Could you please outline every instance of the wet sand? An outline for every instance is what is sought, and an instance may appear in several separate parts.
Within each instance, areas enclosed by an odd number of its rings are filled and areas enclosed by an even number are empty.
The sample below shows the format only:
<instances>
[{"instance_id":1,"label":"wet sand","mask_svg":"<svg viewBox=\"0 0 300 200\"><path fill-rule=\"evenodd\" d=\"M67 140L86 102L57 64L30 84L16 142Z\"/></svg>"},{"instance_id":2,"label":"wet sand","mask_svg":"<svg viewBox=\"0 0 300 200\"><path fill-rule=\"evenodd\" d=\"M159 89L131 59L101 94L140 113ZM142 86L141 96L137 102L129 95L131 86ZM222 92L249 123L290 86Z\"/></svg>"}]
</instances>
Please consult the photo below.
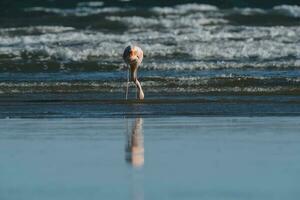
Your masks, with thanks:
<instances>
[{"instance_id":1,"label":"wet sand","mask_svg":"<svg viewBox=\"0 0 300 200\"><path fill-rule=\"evenodd\" d=\"M170 97L164 95L158 96L151 96L142 101L131 98L127 101L122 98L123 93L114 99L108 95L104 98L103 94L98 94L97 98L88 98L91 94L88 96L77 94L65 94L58 96L53 95L45 96L45 94L24 96L10 96L6 98L1 97L0 104L0 119L3 118L92 118L115 117L119 118L128 117L134 117L138 116L145 117L196 116L217 116L222 117L226 116L230 117L271 116L300 116L300 96L257 96L211 95L206 95L202 96L189 94Z\"/></svg>"},{"instance_id":2,"label":"wet sand","mask_svg":"<svg viewBox=\"0 0 300 200\"><path fill-rule=\"evenodd\" d=\"M300 195L299 188L300 148L299 123L300 117L167 117L163 118L127 118L59 119L0 119L0 198L5 200L24 199L61 199L65 200L88 199L261 199L298 199Z\"/></svg>"}]
</instances>

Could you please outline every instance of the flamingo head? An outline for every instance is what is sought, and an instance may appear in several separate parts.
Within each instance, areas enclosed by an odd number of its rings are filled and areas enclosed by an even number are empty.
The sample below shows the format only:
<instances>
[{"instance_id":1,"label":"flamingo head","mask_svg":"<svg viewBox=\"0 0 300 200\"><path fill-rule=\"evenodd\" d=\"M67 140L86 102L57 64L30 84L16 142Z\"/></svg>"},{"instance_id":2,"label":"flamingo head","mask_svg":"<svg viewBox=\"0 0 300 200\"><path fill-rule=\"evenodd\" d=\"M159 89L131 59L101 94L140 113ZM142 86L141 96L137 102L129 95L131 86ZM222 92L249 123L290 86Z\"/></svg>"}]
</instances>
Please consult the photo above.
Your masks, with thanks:
<instances>
[{"instance_id":1,"label":"flamingo head","mask_svg":"<svg viewBox=\"0 0 300 200\"><path fill-rule=\"evenodd\" d=\"M127 47L126 47L123 54L123 58L126 63L130 65L137 64L137 65L141 64L143 57L143 52L139 47L135 46L129 46Z\"/></svg>"}]
</instances>

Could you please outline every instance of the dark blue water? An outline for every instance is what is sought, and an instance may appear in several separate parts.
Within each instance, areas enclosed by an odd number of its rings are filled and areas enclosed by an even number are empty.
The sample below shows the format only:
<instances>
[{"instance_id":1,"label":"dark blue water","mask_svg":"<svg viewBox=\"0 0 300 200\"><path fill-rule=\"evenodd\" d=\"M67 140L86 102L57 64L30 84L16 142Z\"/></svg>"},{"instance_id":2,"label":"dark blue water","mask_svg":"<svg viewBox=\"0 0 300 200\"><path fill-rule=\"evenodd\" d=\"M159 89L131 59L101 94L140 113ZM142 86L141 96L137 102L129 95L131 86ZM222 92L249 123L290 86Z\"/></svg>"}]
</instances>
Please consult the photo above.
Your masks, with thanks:
<instances>
[{"instance_id":1,"label":"dark blue water","mask_svg":"<svg viewBox=\"0 0 300 200\"><path fill-rule=\"evenodd\" d=\"M137 113L151 115L170 115L181 113L203 115L218 113L225 115L299 115L300 91L300 7L298 1L181 1L56 1L0 1L0 91L1 117L22 117L43 116L48 117L53 113L64 117L87 116L109 116L115 113L131 114L132 108L127 106L137 103L123 101L126 84L126 70L121 56L125 47L129 44L139 45L144 51L145 57L142 65L139 70L139 77L145 93L146 102L139 102ZM135 90L132 84L130 90L130 98L134 100ZM105 105L100 112L96 112L101 105ZM208 101L209 105L201 103Z\"/></svg>"}]
</instances>

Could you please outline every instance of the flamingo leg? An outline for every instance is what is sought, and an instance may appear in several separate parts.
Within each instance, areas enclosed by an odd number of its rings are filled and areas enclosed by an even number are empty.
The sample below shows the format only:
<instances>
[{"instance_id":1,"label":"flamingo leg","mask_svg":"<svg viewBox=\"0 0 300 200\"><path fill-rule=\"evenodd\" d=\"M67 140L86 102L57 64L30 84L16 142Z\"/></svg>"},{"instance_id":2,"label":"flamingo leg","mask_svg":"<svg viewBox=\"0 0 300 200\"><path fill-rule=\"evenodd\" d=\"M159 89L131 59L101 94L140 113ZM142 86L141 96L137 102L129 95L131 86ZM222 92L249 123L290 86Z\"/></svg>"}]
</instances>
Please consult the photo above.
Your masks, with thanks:
<instances>
[{"instance_id":1,"label":"flamingo leg","mask_svg":"<svg viewBox=\"0 0 300 200\"><path fill-rule=\"evenodd\" d=\"M132 65L130 66L131 76L131 82L132 80L135 84L137 88L137 98L141 100L144 99L144 93L142 89L141 85L137 78L137 70L138 66L136 65Z\"/></svg>"},{"instance_id":2,"label":"flamingo leg","mask_svg":"<svg viewBox=\"0 0 300 200\"><path fill-rule=\"evenodd\" d=\"M144 99L144 93L141 86L140 82L139 82L137 78L134 82L136 84L137 88L137 98L141 100Z\"/></svg>"},{"instance_id":3,"label":"flamingo leg","mask_svg":"<svg viewBox=\"0 0 300 200\"><path fill-rule=\"evenodd\" d=\"M128 97L129 83L129 68L127 65L127 77L126 90L125 98L127 101Z\"/></svg>"}]
</instances>

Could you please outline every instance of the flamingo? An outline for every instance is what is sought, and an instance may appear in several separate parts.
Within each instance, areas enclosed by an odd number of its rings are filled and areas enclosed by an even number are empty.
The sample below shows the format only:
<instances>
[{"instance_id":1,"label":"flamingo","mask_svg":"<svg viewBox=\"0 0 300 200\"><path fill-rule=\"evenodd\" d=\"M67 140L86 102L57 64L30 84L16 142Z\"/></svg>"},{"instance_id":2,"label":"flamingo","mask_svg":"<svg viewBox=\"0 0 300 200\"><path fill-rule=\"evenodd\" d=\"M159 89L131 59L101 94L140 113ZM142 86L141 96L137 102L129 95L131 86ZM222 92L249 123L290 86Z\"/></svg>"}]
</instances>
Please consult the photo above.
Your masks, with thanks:
<instances>
[{"instance_id":1,"label":"flamingo","mask_svg":"<svg viewBox=\"0 0 300 200\"><path fill-rule=\"evenodd\" d=\"M137 97L139 100L143 100L144 98L144 93L142 89L141 85L137 78L137 71L139 66L142 62L143 56L143 52L141 48L137 46L136 46L131 45L126 47L123 54L123 58L126 64L130 66L130 80L133 81L137 88ZM128 92L128 84L127 86L127 90ZM127 97L127 93L126 94L126 99Z\"/></svg>"},{"instance_id":2,"label":"flamingo","mask_svg":"<svg viewBox=\"0 0 300 200\"><path fill-rule=\"evenodd\" d=\"M126 156L126 160L130 163L131 163L133 167L142 167L144 164L144 146L143 127L143 118L136 118L133 124L132 125L132 130L130 135L127 128L127 133Z\"/></svg>"}]
</instances>

